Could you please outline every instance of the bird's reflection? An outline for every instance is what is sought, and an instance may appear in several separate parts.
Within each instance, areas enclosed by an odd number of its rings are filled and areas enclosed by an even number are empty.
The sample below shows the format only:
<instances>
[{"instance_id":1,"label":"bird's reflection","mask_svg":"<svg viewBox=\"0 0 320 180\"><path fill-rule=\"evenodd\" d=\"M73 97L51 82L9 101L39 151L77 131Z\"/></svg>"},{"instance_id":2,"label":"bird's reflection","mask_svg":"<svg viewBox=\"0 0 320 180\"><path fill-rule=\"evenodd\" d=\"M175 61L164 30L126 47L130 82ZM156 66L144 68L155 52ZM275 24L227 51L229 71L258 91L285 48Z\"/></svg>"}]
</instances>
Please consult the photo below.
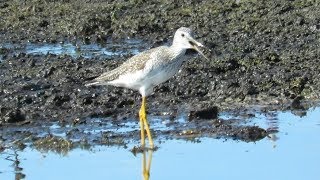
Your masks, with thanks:
<instances>
[{"instance_id":1,"label":"bird's reflection","mask_svg":"<svg viewBox=\"0 0 320 180\"><path fill-rule=\"evenodd\" d=\"M272 147L275 148L277 147L277 140L280 138L277 135L279 131L279 123L278 114L273 112L271 113L266 114L266 122L268 129L267 127L268 134L269 132L268 137L272 144Z\"/></svg>"},{"instance_id":2,"label":"bird's reflection","mask_svg":"<svg viewBox=\"0 0 320 180\"><path fill-rule=\"evenodd\" d=\"M5 159L9 161L10 161L14 162L12 164L13 169L14 167L15 176L15 180L25 179L26 175L23 172L23 167L22 169L20 162L21 164L20 160L18 150L14 150L14 154L9 154L11 155L5 158ZM13 159L12 157L13 155Z\"/></svg>"},{"instance_id":3,"label":"bird's reflection","mask_svg":"<svg viewBox=\"0 0 320 180\"><path fill-rule=\"evenodd\" d=\"M145 150L143 151L142 160L142 174L143 180L149 180L150 175L150 171L152 160L152 156L153 150Z\"/></svg>"}]
</instances>

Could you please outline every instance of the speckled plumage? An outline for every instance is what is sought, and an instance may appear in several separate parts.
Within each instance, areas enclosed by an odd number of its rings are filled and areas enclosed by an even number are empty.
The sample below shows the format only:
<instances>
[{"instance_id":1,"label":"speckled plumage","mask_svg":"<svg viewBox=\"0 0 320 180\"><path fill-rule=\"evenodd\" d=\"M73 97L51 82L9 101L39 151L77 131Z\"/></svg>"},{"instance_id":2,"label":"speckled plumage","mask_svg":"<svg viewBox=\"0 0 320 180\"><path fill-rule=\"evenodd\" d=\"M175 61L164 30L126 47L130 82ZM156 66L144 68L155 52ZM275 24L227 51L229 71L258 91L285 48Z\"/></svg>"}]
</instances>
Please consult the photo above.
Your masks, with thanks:
<instances>
[{"instance_id":1,"label":"speckled plumage","mask_svg":"<svg viewBox=\"0 0 320 180\"><path fill-rule=\"evenodd\" d=\"M203 46L192 38L192 31L188 28L181 27L176 31L174 38L172 46L162 46L145 51L132 57L115 69L111 71L104 73L100 76L95 79L93 83L87 85L110 85L129 88L136 90L140 92L142 96L148 96L153 92L153 88L159 84L164 82L174 75L178 71L182 64L186 59L185 53L187 49L194 48L198 51L196 47L192 47L196 45Z\"/></svg>"},{"instance_id":2,"label":"speckled plumage","mask_svg":"<svg viewBox=\"0 0 320 180\"><path fill-rule=\"evenodd\" d=\"M121 75L127 73L133 73L140 70L143 70L149 60L154 61L153 57L155 56L155 58L159 59L163 59L163 61L158 61L160 62L153 64L156 65L165 64L166 62L171 60L174 59L173 54L168 51L168 47L164 46L159 46L161 47L154 48L143 52L132 57L125 62L117 68L111 71L104 73L95 79L95 80L100 82L111 81L116 79ZM154 68L156 68L155 65Z\"/></svg>"}]
</instances>

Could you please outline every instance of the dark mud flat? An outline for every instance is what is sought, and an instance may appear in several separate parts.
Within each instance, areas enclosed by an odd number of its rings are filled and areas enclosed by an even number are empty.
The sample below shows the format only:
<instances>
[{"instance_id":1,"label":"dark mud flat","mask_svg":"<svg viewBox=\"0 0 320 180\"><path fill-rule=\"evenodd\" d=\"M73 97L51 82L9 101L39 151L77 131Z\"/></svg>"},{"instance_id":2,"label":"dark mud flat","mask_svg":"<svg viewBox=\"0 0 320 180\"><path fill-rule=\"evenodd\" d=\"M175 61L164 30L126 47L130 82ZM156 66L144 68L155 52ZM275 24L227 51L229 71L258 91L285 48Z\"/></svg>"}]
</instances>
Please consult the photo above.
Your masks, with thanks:
<instances>
[{"instance_id":1,"label":"dark mud flat","mask_svg":"<svg viewBox=\"0 0 320 180\"><path fill-rule=\"evenodd\" d=\"M265 111L277 109L306 109L310 106L300 102L307 101L311 102L318 99L320 93L319 72L320 4L315 1L263 1L221 1L195 3L191 1L180 1L173 3L161 3L153 1L124 1L110 2L100 1L88 2L79 0L70 2L60 1L54 3L50 1L1 1L0 6L0 47L0 122L2 129L14 126L28 126L39 123L54 122L73 124L84 122L89 118L101 118L110 117L112 122L125 122L136 118L140 102L139 94L130 90L111 87L97 88L88 88L83 85L103 72L113 69L127 59L130 55L110 57L103 61L98 57L86 58L63 55L30 55L22 53L16 54L1 44L24 44L28 42L48 43L71 42L78 46L88 43L105 43L111 39L122 42L128 37L143 39L150 47L169 43L175 30L181 26L189 26L194 29L197 38L209 48L204 51L211 61L207 61L200 58L190 59L175 77L155 89L155 94L148 99L149 103L148 112L150 116L169 115L169 119L176 119L182 111L187 113L191 122L201 125L207 118L211 122L195 129L184 129L180 131L158 132L159 136L184 132L188 134L207 134L219 132L221 136L235 137L241 139L243 133L244 140L250 141L265 137L269 132L257 127L244 127L219 121L218 113L227 111L240 112L256 105L266 107L258 111Z\"/></svg>"},{"instance_id":2,"label":"dark mud flat","mask_svg":"<svg viewBox=\"0 0 320 180\"><path fill-rule=\"evenodd\" d=\"M85 120L80 120L76 123L46 122L37 121L23 125L19 124L12 124L1 129L1 145L2 151L8 148L20 150L30 147L41 152L54 152L60 154L66 154L74 149L90 149L97 146L111 146L127 148L135 154L141 152L140 141L139 125L135 119L116 121L111 118L88 118ZM200 138L208 137L211 138L221 138L249 142L253 142L258 141L277 131L273 129L269 129L265 130L257 126L253 126L245 125L244 121L236 119L226 119L185 121L182 117L170 121L167 116L151 116L149 119L152 125L152 129L155 141L157 145L155 150L161 147L161 143L170 140L181 140L195 142L200 142Z\"/></svg>"},{"instance_id":3,"label":"dark mud flat","mask_svg":"<svg viewBox=\"0 0 320 180\"><path fill-rule=\"evenodd\" d=\"M12 60L8 59L1 64L3 74L2 83L2 88L1 121L1 135L6 148L9 144L20 147L31 143L37 148L48 148L57 152L64 151L81 146L104 145L113 145L126 147L127 143L133 140L138 143L139 137L137 115L140 104L140 95L136 92L120 88L110 87L104 87L88 88L83 85L91 79L93 74L98 74L107 69L111 69L118 65L124 59L103 61L99 60L75 59L71 57L51 55L43 56L20 55ZM158 140L175 138L194 139L200 137L232 138L245 141L257 141L267 136L269 132L256 126L244 126L235 121L225 121L218 119L219 107L202 105L201 109L197 106L191 106L194 101L191 97L183 100L183 95L178 96L168 88L170 82L158 88L154 96L149 97L149 110L150 120L153 125L153 116L158 116L162 119L168 119L166 127L162 129L157 129L157 124L154 130ZM130 132L117 132L117 129L122 128L124 123L132 123L136 125ZM180 124L177 120L182 113L186 122ZM102 129L107 130L103 134L90 132ZM59 126L59 133L49 127L53 125ZM69 140L64 140L65 136ZM167 91L162 90L166 87Z\"/></svg>"}]
</instances>

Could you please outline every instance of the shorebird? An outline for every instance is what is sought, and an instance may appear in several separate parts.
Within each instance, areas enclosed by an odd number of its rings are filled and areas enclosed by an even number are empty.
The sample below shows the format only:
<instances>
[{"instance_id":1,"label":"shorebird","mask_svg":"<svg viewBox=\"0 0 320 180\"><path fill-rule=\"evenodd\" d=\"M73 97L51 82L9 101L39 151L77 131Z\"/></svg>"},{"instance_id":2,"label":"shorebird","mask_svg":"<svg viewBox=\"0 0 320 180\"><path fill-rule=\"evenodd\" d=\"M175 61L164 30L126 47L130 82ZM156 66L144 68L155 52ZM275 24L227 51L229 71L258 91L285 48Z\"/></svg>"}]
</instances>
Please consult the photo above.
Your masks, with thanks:
<instances>
[{"instance_id":1,"label":"shorebird","mask_svg":"<svg viewBox=\"0 0 320 180\"><path fill-rule=\"evenodd\" d=\"M175 33L172 44L171 46L161 46L147 50L130 58L121 65L113 70L104 73L94 79L92 83L86 84L86 86L99 85L109 85L128 88L139 91L142 97L142 103L139 111L139 115L141 135L141 146L145 148L145 131L146 131L149 143L149 148L153 150L154 144L147 119L146 110L146 97L152 94L154 87L166 81L177 73L184 61L188 59L186 52L189 49L195 50L205 58L208 59L197 47L204 47L202 44L194 39L191 29L184 27L180 27Z\"/></svg>"}]
</instances>

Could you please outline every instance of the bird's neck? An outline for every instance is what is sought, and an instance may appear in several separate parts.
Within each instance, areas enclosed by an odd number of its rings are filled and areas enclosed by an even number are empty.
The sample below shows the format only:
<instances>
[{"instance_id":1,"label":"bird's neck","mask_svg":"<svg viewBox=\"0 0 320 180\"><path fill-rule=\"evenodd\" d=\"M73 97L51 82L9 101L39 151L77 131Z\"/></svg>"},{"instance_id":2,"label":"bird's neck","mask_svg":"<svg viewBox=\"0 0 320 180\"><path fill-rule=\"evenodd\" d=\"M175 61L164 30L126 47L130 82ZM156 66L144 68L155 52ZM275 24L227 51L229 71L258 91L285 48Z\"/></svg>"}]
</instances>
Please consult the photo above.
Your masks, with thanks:
<instances>
[{"instance_id":1,"label":"bird's neck","mask_svg":"<svg viewBox=\"0 0 320 180\"><path fill-rule=\"evenodd\" d=\"M170 47L170 48L175 55L178 56L184 55L186 51L186 49L178 45L172 44Z\"/></svg>"}]
</instances>

